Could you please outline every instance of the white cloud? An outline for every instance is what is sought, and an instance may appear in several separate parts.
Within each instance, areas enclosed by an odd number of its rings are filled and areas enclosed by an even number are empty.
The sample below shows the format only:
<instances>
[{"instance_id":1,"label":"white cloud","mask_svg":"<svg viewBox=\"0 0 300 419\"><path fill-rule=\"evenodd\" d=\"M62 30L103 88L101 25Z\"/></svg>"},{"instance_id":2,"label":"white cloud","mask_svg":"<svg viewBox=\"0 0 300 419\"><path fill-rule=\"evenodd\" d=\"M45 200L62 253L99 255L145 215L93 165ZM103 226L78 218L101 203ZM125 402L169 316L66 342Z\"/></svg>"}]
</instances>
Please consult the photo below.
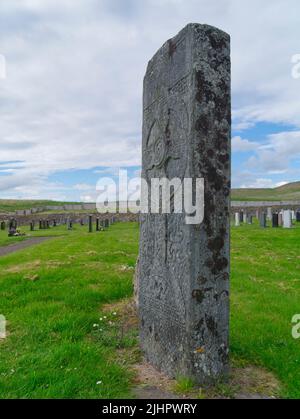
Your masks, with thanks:
<instances>
[{"instance_id":1,"label":"white cloud","mask_svg":"<svg viewBox=\"0 0 300 419\"><path fill-rule=\"evenodd\" d=\"M267 144L260 146L256 155L251 157L248 162L248 167L270 174L274 174L285 173L291 169L291 165L295 160L300 159L300 131L292 131L288 132L282 132L277 134L269 135Z\"/></svg>"},{"instance_id":2,"label":"white cloud","mask_svg":"<svg viewBox=\"0 0 300 419\"><path fill-rule=\"evenodd\" d=\"M287 182L275 182L271 179L267 178L259 178L254 181L255 182L250 182L246 184L241 185L240 187L244 189L245 188L255 188L259 189L270 188L275 188L287 184Z\"/></svg>"},{"instance_id":3,"label":"white cloud","mask_svg":"<svg viewBox=\"0 0 300 419\"><path fill-rule=\"evenodd\" d=\"M0 21L1 53L7 58L7 78L0 81L0 162L19 160L24 163L19 169L0 176L0 190L4 195L21 193L18 188L43 194L48 176L54 172L73 169L89 169L102 166L113 167L139 166L141 155L142 83L147 62L163 43L191 21L216 25L232 35L232 48L234 128L242 130L260 121L291 123L300 128L300 81L291 77L291 57L299 52L299 22L300 4L298 0L290 0L288 5L280 0L188 0L126 0L21 0L0 0ZM256 161L268 171L285 170L291 151L288 145L281 147L277 138L274 150L261 151ZM235 147L245 149L253 147L240 138L235 140ZM281 154L279 165L271 161Z\"/></svg>"},{"instance_id":4,"label":"white cloud","mask_svg":"<svg viewBox=\"0 0 300 419\"><path fill-rule=\"evenodd\" d=\"M235 152L247 152L252 151L258 149L259 145L260 144L256 142L252 142L246 139L243 139L239 136L237 136L232 138L232 151Z\"/></svg>"}]
</instances>

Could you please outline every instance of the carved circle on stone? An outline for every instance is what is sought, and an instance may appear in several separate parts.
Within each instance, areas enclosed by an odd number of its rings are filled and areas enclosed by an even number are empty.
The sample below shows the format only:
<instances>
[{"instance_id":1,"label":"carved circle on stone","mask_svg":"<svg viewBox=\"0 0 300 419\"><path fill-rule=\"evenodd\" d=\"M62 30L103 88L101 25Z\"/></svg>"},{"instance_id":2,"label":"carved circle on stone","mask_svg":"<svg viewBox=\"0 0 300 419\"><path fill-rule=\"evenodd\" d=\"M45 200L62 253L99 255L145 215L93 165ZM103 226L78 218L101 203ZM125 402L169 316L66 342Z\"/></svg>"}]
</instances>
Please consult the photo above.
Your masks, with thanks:
<instances>
[{"instance_id":1,"label":"carved circle on stone","mask_svg":"<svg viewBox=\"0 0 300 419\"><path fill-rule=\"evenodd\" d=\"M154 147L153 146L154 150L153 164L154 166L159 168L160 167L164 164L166 156L166 146L164 141L163 138L159 137L155 142Z\"/></svg>"}]
</instances>

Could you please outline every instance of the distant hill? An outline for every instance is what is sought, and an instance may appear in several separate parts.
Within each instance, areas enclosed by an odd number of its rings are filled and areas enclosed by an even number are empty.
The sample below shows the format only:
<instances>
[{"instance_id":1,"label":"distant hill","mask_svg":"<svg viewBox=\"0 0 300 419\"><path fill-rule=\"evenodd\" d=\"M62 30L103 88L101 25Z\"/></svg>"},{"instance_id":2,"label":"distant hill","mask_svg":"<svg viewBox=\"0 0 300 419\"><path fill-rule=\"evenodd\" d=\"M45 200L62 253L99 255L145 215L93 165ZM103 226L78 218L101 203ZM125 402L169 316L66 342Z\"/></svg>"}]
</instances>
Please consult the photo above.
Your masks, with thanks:
<instances>
[{"instance_id":1,"label":"distant hill","mask_svg":"<svg viewBox=\"0 0 300 419\"><path fill-rule=\"evenodd\" d=\"M271 189L232 189L231 199L234 201L261 201L263 200L270 201L299 200L300 200L300 182L294 182L277 188Z\"/></svg>"},{"instance_id":2,"label":"distant hill","mask_svg":"<svg viewBox=\"0 0 300 419\"><path fill-rule=\"evenodd\" d=\"M234 201L269 201L300 200L300 181L281 186L277 188L271 189L232 189L231 199ZM58 205L78 204L78 202L61 202L46 200L10 200L0 199L0 212L12 212L16 210L20 210L53 205Z\"/></svg>"},{"instance_id":3,"label":"distant hill","mask_svg":"<svg viewBox=\"0 0 300 419\"><path fill-rule=\"evenodd\" d=\"M46 200L12 200L0 199L0 213L12 212L16 210L23 210L32 208L39 207L54 205L60 205L75 204L77 203L67 202L61 202Z\"/></svg>"}]
</instances>

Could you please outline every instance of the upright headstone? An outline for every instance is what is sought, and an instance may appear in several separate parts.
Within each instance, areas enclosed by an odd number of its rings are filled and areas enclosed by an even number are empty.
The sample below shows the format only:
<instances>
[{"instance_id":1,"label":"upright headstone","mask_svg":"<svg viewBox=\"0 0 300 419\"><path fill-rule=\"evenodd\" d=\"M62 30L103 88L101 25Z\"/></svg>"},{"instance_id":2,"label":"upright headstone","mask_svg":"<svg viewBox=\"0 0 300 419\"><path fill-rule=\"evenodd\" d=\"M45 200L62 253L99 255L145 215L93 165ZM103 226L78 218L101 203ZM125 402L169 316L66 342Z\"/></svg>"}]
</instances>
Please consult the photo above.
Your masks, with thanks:
<instances>
[{"instance_id":1,"label":"upright headstone","mask_svg":"<svg viewBox=\"0 0 300 419\"><path fill-rule=\"evenodd\" d=\"M269 207L267 210L267 218L270 222L272 219L273 212L272 207Z\"/></svg>"},{"instance_id":2,"label":"upright headstone","mask_svg":"<svg viewBox=\"0 0 300 419\"><path fill-rule=\"evenodd\" d=\"M96 220L96 231L99 232L100 230L100 221L98 217Z\"/></svg>"},{"instance_id":3,"label":"upright headstone","mask_svg":"<svg viewBox=\"0 0 300 419\"><path fill-rule=\"evenodd\" d=\"M296 221L299 222L300 222L300 211L297 211L296 214Z\"/></svg>"},{"instance_id":4,"label":"upright headstone","mask_svg":"<svg viewBox=\"0 0 300 419\"><path fill-rule=\"evenodd\" d=\"M89 232L91 233L93 230L93 219L91 215L89 217Z\"/></svg>"},{"instance_id":5,"label":"upright headstone","mask_svg":"<svg viewBox=\"0 0 300 419\"><path fill-rule=\"evenodd\" d=\"M43 226L42 225L42 220L39 220L39 229L41 230Z\"/></svg>"},{"instance_id":6,"label":"upright headstone","mask_svg":"<svg viewBox=\"0 0 300 419\"><path fill-rule=\"evenodd\" d=\"M8 235L9 237L14 236L17 232L17 221L15 219L11 219L9 222L8 231Z\"/></svg>"},{"instance_id":7,"label":"upright headstone","mask_svg":"<svg viewBox=\"0 0 300 419\"><path fill-rule=\"evenodd\" d=\"M240 213L236 213L235 216L235 225L236 227L240 226Z\"/></svg>"},{"instance_id":8,"label":"upright headstone","mask_svg":"<svg viewBox=\"0 0 300 419\"><path fill-rule=\"evenodd\" d=\"M242 211L240 211L239 215L240 219L240 223L243 223L244 219L244 215Z\"/></svg>"},{"instance_id":9,"label":"upright headstone","mask_svg":"<svg viewBox=\"0 0 300 419\"><path fill-rule=\"evenodd\" d=\"M197 225L187 224L186 213L155 214L154 213L141 214L140 255L138 283L140 330L141 345L148 361L170 376L185 376L193 378L199 383L215 382L228 373L229 333L229 275L230 255L229 250L230 212L230 138L231 134L230 75L230 37L225 33L208 25L190 24L161 48L149 63L144 83L143 162L143 177L150 187L152 178L182 179L189 178L195 179L204 178L204 222L199 221Z\"/></svg>"},{"instance_id":10,"label":"upright headstone","mask_svg":"<svg viewBox=\"0 0 300 419\"><path fill-rule=\"evenodd\" d=\"M3 232L6 228L6 224L5 221L2 221L1 224L1 229Z\"/></svg>"},{"instance_id":11,"label":"upright headstone","mask_svg":"<svg viewBox=\"0 0 300 419\"><path fill-rule=\"evenodd\" d=\"M288 229L292 228L292 215L290 210L285 210L283 213L283 227Z\"/></svg>"},{"instance_id":12,"label":"upright headstone","mask_svg":"<svg viewBox=\"0 0 300 419\"><path fill-rule=\"evenodd\" d=\"M267 227L267 214L265 212L261 212L260 215L260 227L265 228Z\"/></svg>"},{"instance_id":13,"label":"upright headstone","mask_svg":"<svg viewBox=\"0 0 300 419\"><path fill-rule=\"evenodd\" d=\"M105 219L104 224L104 226L106 229L109 228L110 224L108 219Z\"/></svg>"},{"instance_id":14,"label":"upright headstone","mask_svg":"<svg viewBox=\"0 0 300 419\"><path fill-rule=\"evenodd\" d=\"M278 216L278 221L279 227L282 227L283 225L283 212L280 212Z\"/></svg>"},{"instance_id":15,"label":"upright headstone","mask_svg":"<svg viewBox=\"0 0 300 419\"><path fill-rule=\"evenodd\" d=\"M273 213L272 216L272 227L274 228L278 228L279 226L279 214L277 213Z\"/></svg>"},{"instance_id":16,"label":"upright headstone","mask_svg":"<svg viewBox=\"0 0 300 419\"><path fill-rule=\"evenodd\" d=\"M253 216L250 214L248 214L247 219L247 223L250 225L254 224L253 223Z\"/></svg>"},{"instance_id":17,"label":"upright headstone","mask_svg":"<svg viewBox=\"0 0 300 419\"><path fill-rule=\"evenodd\" d=\"M33 220L31 223L30 221L30 231L34 231L35 224Z\"/></svg>"}]
</instances>

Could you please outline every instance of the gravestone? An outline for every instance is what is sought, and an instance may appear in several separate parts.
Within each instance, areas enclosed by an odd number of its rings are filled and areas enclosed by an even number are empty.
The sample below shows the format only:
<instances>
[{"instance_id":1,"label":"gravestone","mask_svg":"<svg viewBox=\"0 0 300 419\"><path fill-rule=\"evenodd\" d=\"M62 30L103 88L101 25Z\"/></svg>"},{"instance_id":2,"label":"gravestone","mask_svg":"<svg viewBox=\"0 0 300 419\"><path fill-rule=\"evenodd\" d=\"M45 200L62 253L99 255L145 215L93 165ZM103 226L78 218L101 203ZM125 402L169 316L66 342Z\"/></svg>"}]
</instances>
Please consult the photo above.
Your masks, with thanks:
<instances>
[{"instance_id":1,"label":"gravestone","mask_svg":"<svg viewBox=\"0 0 300 419\"><path fill-rule=\"evenodd\" d=\"M274 228L278 228L279 226L279 214L277 213L273 213L272 216L272 227Z\"/></svg>"},{"instance_id":2,"label":"gravestone","mask_svg":"<svg viewBox=\"0 0 300 419\"><path fill-rule=\"evenodd\" d=\"M92 233L93 229L93 221L92 216L89 216L88 218L89 222L88 220L89 226L89 232Z\"/></svg>"},{"instance_id":3,"label":"gravestone","mask_svg":"<svg viewBox=\"0 0 300 419\"><path fill-rule=\"evenodd\" d=\"M247 219L247 223L250 225L254 224L253 223L253 216L249 214L248 213Z\"/></svg>"},{"instance_id":4,"label":"gravestone","mask_svg":"<svg viewBox=\"0 0 300 419\"><path fill-rule=\"evenodd\" d=\"M272 207L269 207L267 210L267 218L270 222L272 219L273 211Z\"/></svg>"},{"instance_id":5,"label":"gravestone","mask_svg":"<svg viewBox=\"0 0 300 419\"><path fill-rule=\"evenodd\" d=\"M296 221L299 222L300 222L300 211L297 211L296 214Z\"/></svg>"},{"instance_id":6,"label":"gravestone","mask_svg":"<svg viewBox=\"0 0 300 419\"><path fill-rule=\"evenodd\" d=\"M17 221L15 219L11 219L9 222L8 231L8 236L11 237L15 235L16 235L17 231Z\"/></svg>"},{"instance_id":7,"label":"gravestone","mask_svg":"<svg viewBox=\"0 0 300 419\"><path fill-rule=\"evenodd\" d=\"M5 221L2 221L1 224L1 229L3 232L6 228L6 224Z\"/></svg>"},{"instance_id":8,"label":"gravestone","mask_svg":"<svg viewBox=\"0 0 300 419\"><path fill-rule=\"evenodd\" d=\"M30 231L34 231L34 229L35 225L33 221L30 223Z\"/></svg>"},{"instance_id":9,"label":"gravestone","mask_svg":"<svg viewBox=\"0 0 300 419\"><path fill-rule=\"evenodd\" d=\"M100 221L98 217L96 220L96 231L99 232L100 230Z\"/></svg>"},{"instance_id":10,"label":"gravestone","mask_svg":"<svg viewBox=\"0 0 300 419\"><path fill-rule=\"evenodd\" d=\"M108 219L105 219L104 223L104 227L107 228L109 228L110 224Z\"/></svg>"},{"instance_id":11,"label":"gravestone","mask_svg":"<svg viewBox=\"0 0 300 419\"><path fill-rule=\"evenodd\" d=\"M161 48L149 63L144 81L143 158L143 178L150 185L152 178L182 179L189 178L193 179L204 178L204 220L196 225L187 224L186 213L155 214L150 212L141 214L140 257L138 280L140 331L141 346L148 361L171 377L184 376L192 378L200 384L216 382L228 373L229 344L228 340L229 322L229 267L230 263L229 244L230 218L230 149L231 125L230 84L230 37L225 33L208 25L190 24Z\"/></svg>"},{"instance_id":12,"label":"gravestone","mask_svg":"<svg viewBox=\"0 0 300 419\"><path fill-rule=\"evenodd\" d=\"M290 210L285 210L283 213L283 227L288 229L292 228L292 215Z\"/></svg>"},{"instance_id":13,"label":"gravestone","mask_svg":"<svg viewBox=\"0 0 300 419\"><path fill-rule=\"evenodd\" d=\"M280 212L279 214L278 221L279 227L282 227L283 225L283 212Z\"/></svg>"},{"instance_id":14,"label":"gravestone","mask_svg":"<svg viewBox=\"0 0 300 419\"><path fill-rule=\"evenodd\" d=\"M267 214L263 212L261 212L260 215L260 227L265 228L267 227Z\"/></svg>"},{"instance_id":15,"label":"gravestone","mask_svg":"<svg viewBox=\"0 0 300 419\"><path fill-rule=\"evenodd\" d=\"M42 227L42 220L39 220L39 228L41 231Z\"/></svg>"},{"instance_id":16,"label":"gravestone","mask_svg":"<svg viewBox=\"0 0 300 419\"><path fill-rule=\"evenodd\" d=\"M236 213L235 216L235 225L236 227L240 226L240 213Z\"/></svg>"},{"instance_id":17,"label":"gravestone","mask_svg":"<svg viewBox=\"0 0 300 419\"><path fill-rule=\"evenodd\" d=\"M244 219L244 215L243 212L240 212L239 215L240 219L240 223L243 223Z\"/></svg>"}]
</instances>

